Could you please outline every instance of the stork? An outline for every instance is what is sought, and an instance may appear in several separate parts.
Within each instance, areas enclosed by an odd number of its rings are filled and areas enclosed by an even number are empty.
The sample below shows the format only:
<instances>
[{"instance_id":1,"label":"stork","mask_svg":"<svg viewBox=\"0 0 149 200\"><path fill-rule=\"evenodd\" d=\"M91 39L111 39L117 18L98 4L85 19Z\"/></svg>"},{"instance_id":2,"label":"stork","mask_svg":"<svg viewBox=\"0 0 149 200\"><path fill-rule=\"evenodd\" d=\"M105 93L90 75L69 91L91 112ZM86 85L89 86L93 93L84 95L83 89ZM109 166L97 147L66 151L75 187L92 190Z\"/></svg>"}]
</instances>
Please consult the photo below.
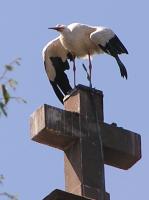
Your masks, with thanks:
<instances>
[{"instance_id":1,"label":"stork","mask_svg":"<svg viewBox=\"0 0 149 200\"><path fill-rule=\"evenodd\" d=\"M64 95L68 95L67 94L72 88L70 85L68 78L65 72L64 71L69 69L70 67L68 61L69 58L71 61L71 55L68 50L65 49L62 45L60 41L60 39L59 37L51 41L43 48L42 53L43 60L46 72L49 80L52 86L54 91L58 98L61 102L63 105L63 101Z\"/></svg>"},{"instance_id":2,"label":"stork","mask_svg":"<svg viewBox=\"0 0 149 200\"><path fill-rule=\"evenodd\" d=\"M76 71L75 62L75 57L84 57L88 56L89 64L89 69L90 85L91 87L91 75L92 69L91 56L95 54L107 53L115 58L118 64L120 71L122 77L127 79L128 75L127 76L127 71L124 65L121 61L118 55L124 53L128 54L127 50L115 33L109 28L100 26L91 26L84 24L77 23L73 23L67 26L63 25L58 25L55 27L51 27L48 29L52 29L57 31L60 32L60 41L66 50L67 49L72 54L73 58L74 68L73 66L74 74L74 81L75 79L75 69Z\"/></svg>"}]
</instances>

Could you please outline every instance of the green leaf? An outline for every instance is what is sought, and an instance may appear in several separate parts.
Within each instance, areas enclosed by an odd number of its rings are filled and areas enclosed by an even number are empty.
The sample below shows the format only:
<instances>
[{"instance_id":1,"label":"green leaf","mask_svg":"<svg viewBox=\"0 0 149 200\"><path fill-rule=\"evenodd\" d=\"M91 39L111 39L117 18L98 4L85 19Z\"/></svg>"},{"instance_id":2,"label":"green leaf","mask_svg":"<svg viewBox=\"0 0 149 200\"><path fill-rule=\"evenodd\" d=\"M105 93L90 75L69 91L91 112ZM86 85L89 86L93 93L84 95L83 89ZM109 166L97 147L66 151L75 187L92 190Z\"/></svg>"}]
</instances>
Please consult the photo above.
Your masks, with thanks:
<instances>
[{"instance_id":1,"label":"green leaf","mask_svg":"<svg viewBox=\"0 0 149 200\"><path fill-rule=\"evenodd\" d=\"M2 111L2 112L6 117L7 115L7 113L5 109L5 104L1 102L0 103L0 111Z\"/></svg>"},{"instance_id":2,"label":"green leaf","mask_svg":"<svg viewBox=\"0 0 149 200\"><path fill-rule=\"evenodd\" d=\"M10 96L7 90L5 85L3 83L2 86L2 92L4 100L4 104L6 105L9 101L10 100Z\"/></svg>"},{"instance_id":3,"label":"green leaf","mask_svg":"<svg viewBox=\"0 0 149 200\"><path fill-rule=\"evenodd\" d=\"M12 65L6 64L5 67L8 71L13 71L14 67Z\"/></svg>"}]
</instances>

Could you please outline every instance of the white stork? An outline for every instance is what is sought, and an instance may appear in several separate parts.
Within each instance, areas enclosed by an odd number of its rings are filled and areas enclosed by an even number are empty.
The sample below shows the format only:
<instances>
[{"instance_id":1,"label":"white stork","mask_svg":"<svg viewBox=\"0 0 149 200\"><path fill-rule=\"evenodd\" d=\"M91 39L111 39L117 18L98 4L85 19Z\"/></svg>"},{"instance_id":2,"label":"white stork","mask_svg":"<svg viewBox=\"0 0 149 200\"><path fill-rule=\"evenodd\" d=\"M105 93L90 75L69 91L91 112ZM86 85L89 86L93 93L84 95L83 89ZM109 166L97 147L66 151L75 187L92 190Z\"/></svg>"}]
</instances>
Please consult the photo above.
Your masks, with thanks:
<instances>
[{"instance_id":1,"label":"white stork","mask_svg":"<svg viewBox=\"0 0 149 200\"><path fill-rule=\"evenodd\" d=\"M43 48L42 53L45 69L49 80L53 88L55 93L62 104L63 102L64 95L66 95L72 88L70 85L68 78L65 72L64 71L70 68L67 58L71 60L71 55L62 45L60 41L59 37L51 41Z\"/></svg>"},{"instance_id":2,"label":"white stork","mask_svg":"<svg viewBox=\"0 0 149 200\"><path fill-rule=\"evenodd\" d=\"M127 79L127 71L124 65L121 61L118 55L124 53L128 54L127 50L122 43L115 33L110 29L106 27L98 26L91 26L84 24L77 23L73 23L67 26L63 25L58 25L55 27L51 27L48 29L53 29L58 31L59 33L60 31L60 40L65 49L67 49L73 56L73 60L74 62L76 57L84 57L88 56L89 62L89 68L90 86L91 84L91 71L92 67L91 60L91 55L96 54L104 53L104 52L114 57L116 60L118 64L120 71L122 77ZM74 82L75 80L75 62L74 63Z\"/></svg>"}]
</instances>

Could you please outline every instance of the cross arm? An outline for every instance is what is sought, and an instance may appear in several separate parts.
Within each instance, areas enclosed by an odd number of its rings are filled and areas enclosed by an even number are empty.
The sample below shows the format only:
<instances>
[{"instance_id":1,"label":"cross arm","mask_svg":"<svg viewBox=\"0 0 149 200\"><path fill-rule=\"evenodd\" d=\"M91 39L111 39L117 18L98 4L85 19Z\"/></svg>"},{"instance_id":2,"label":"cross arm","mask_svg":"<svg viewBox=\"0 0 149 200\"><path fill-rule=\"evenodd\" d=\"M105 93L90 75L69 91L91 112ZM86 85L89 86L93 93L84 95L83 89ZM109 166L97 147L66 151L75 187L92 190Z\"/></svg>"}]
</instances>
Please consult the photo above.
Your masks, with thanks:
<instances>
[{"instance_id":1,"label":"cross arm","mask_svg":"<svg viewBox=\"0 0 149 200\"><path fill-rule=\"evenodd\" d=\"M80 139L81 135L83 135L83 137L86 137L86 133L92 137L96 135L97 131L97 127L95 123L92 119L84 117L78 113L74 112L67 111L44 104L43 106L42 106L33 113L30 118L30 125L31 139L37 142L60 149L65 151L68 147L76 141L74 140Z\"/></svg>"},{"instance_id":2,"label":"cross arm","mask_svg":"<svg viewBox=\"0 0 149 200\"><path fill-rule=\"evenodd\" d=\"M104 149L104 160L105 164L106 164L119 168L127 170L128 169L132 166L140 159L141 159L141 136L138 134L120 127L114 126L115 125L110 125L106 123L100 123L101 133Z\"/></svg>"},{"instance_id":3,"label":"cross arm","mask_svg":"<svg viewBox=\"0 0 149 200\"><path fill-rule=\"evenodd\" d=\"M78 113L67 111L50 106L44 105L35 111L31 116L30 124L31 130L31 136L32 140L60 149L64 151L70 146L78 139L80 139L80 131L84 133L89 133L87 134L82 134L84 138L89 136L92 137L97 137L97 131L101 131L102 142L103 144L104 159L104 163L118 168L124 169L128 169L138 161L141 157L141 139L140 135L131 131L102 122L99 122L99 129L97 129L96 123L90 119L82 116Z\"/></svg>"},{"instance_id":4,"label":"cross arm","mask_svg":"<svg viewBox=\"0 0 149 200\"><path fill-rule=\"evenodd\" d=\"M30 127L31 139L37 142L60 149L61 150L65 150L70 145L78 138L77 135L79 123L78 113L74 113L66 111L44 104L43 106L42 106L33 113L30 118Z\"/></svg>"}]
</instances>

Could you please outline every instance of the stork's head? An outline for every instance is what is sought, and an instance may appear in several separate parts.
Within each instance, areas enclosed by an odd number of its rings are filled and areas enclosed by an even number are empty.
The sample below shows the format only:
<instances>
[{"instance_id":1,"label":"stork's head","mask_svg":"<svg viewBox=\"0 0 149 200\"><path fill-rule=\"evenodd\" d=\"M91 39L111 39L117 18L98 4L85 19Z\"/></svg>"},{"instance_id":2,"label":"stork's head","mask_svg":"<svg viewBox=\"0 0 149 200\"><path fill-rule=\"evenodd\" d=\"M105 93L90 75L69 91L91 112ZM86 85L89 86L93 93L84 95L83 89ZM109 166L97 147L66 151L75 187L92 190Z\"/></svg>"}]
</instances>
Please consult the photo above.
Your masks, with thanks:
<instances>
[{"instance_id":1,"label":"stork's head","mask_svg":"<svg viewBox=\"0 0 149 200\"><path fill-rule=\"evenodd\" d=\"M60 24L56 25L55 27L51 27L47 29L52 29L57 31L61 33L62 33L69 28L66 27L68 26L62 25L58 25Z\"/></svg>"}]
</instances>

